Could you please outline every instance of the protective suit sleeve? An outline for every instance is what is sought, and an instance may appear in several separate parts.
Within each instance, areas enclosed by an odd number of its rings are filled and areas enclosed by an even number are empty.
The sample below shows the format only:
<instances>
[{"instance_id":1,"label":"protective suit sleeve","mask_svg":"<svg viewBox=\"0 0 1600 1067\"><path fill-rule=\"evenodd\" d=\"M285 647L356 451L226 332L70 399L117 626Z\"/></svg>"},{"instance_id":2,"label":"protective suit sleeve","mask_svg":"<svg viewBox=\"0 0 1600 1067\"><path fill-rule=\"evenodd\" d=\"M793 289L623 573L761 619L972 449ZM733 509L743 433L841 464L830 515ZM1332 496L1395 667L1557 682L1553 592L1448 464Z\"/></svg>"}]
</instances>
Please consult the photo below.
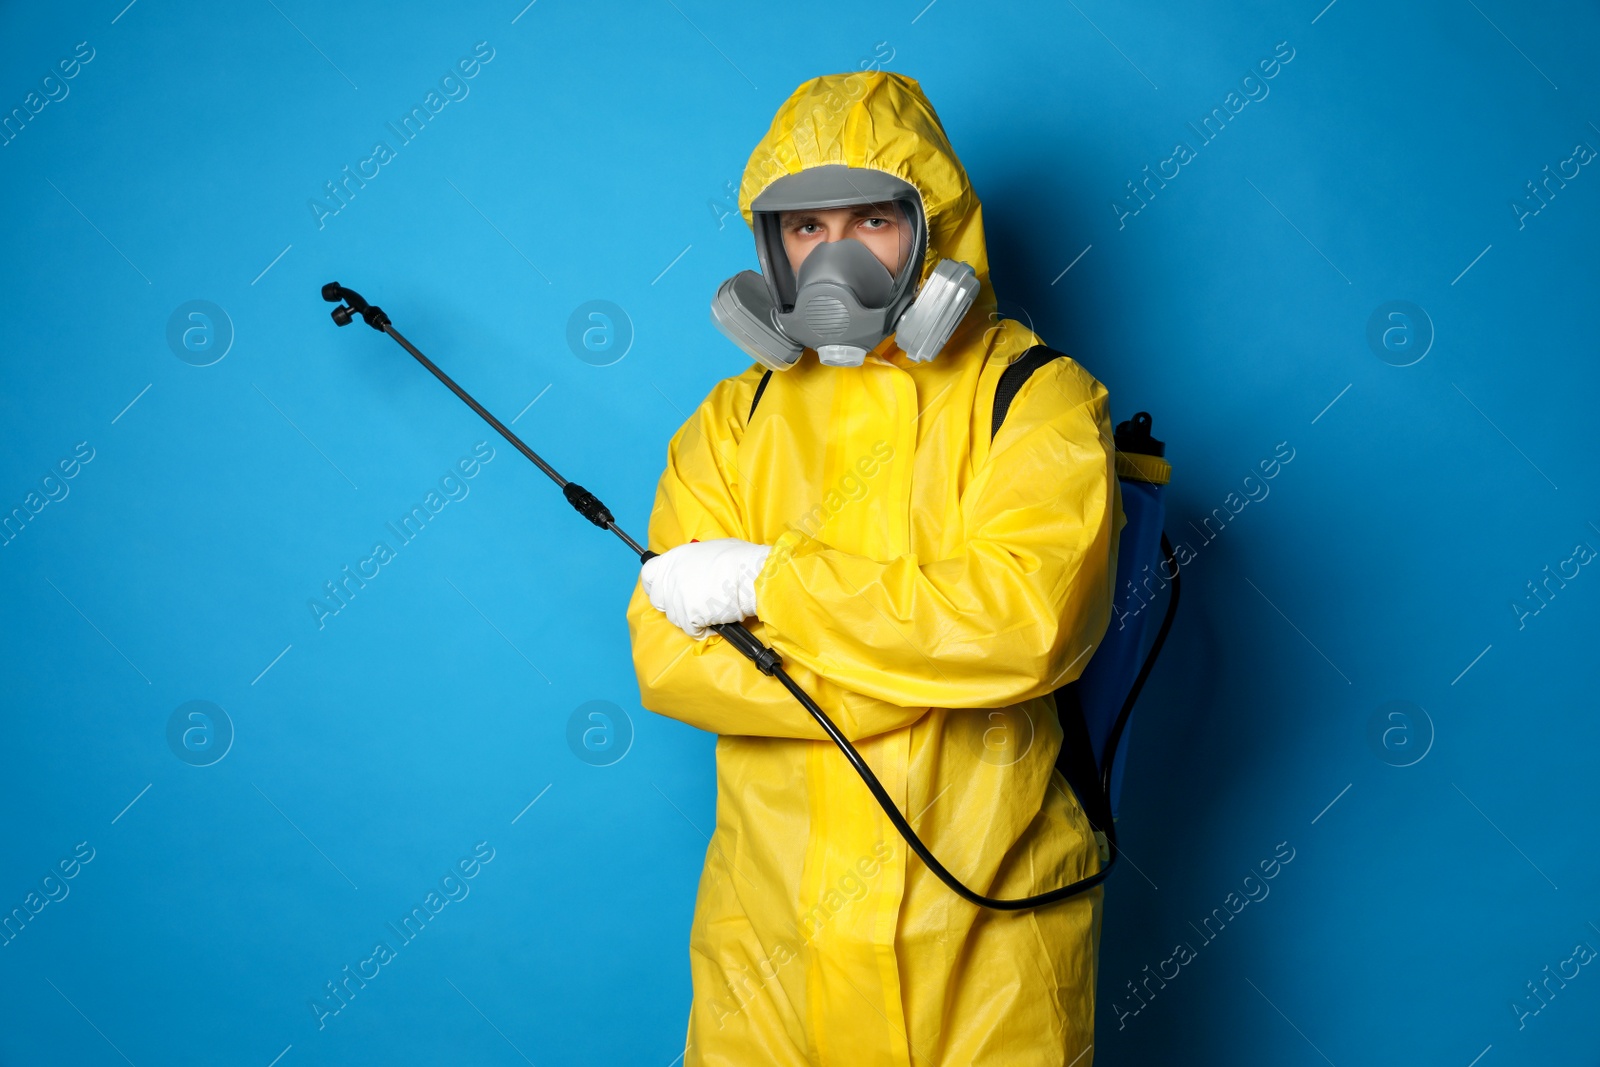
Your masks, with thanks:
<instances>
[{"instance_id":1,"label":"protective suit sleeve","mask_svg":"<svg viewBox=\"0 0 1600 1067\"><path fill-rule=\"evenodd\" d=\"M1116 539L1123 524L1106 389L1073 361L1059 358L1038 369L1019 391L986 458L961 497L966 541L948 559L920 560L912 553L885 562L840 551L791 528L779 537L755 584L758 610L785 662L804 666L853 692L905 707L998 708L1051 692L1080 675L1106 630L1114 591Z\"/></svg>"},{"instance_id":2,"label":"protective suit sleeve","mask_svg":"<svg viewBox=\"0 0 1600 1067\"><path fill-rule=\"evenodd\" d=\"M778 681L763 674L716 632L699 641L689 637L652 605L637 582L627 610L635 669L643 707L713 733L825 739L827 735ZM659 483L648 530L648 546L657 553L698 538L749 537L737 494L736 450L760 368L756 372L721 381L669 442L666 466ZM909 725L927 713L929 706L907 707L850 691L803 664L786 659L784 667L852 741ZM772 634L758 618L745 621L754 636L770 645Z\"/></svg>"}]
</instances>

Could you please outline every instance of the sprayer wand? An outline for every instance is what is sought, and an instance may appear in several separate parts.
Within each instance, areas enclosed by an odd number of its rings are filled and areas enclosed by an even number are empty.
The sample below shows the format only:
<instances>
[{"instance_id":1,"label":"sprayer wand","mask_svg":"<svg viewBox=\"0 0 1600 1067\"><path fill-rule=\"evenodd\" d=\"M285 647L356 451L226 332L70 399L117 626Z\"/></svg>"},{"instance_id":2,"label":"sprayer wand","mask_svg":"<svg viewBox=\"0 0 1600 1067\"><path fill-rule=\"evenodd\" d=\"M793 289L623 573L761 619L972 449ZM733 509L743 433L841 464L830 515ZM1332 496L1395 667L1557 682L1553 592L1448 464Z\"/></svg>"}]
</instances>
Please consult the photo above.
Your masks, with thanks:
<instances>
[{"instance_id":1,"label":"sprayer wand","mask_svg":"<svg viewBox=\"0 0 1600 1067\"><path fill-rule=\"evenodd\" d=\"M971 890L944 866L923 843L863 757L833 721L783 669L779 655L752 635L740 621L711 626L767 676L775 677L812 716L853 767L908 846L947 887L967 901L988 909L1018 911L1054 903L1087 891L1103 882L1113 869L1118 853L1114 826L1108 826L1109 858L1095 874L1049 892L1013 899L992 898ZM381 308L367 303L359 294L332 281L321 288L323 300L341 305L330 313L337 326L348 326L357 314L374 328L390 336L511 444L559 485L569 503L592 524L615 533L638 557L641 564L658 555L639 544L617 525L611 512L597 497L576 483L568 481L395 329Z\"/></svg>"},{"instance_id":2,"label":"sprayer wand","mask_svg":"<svg viewBox=\"0 0 1600 1067\"><path fill-rule=\"evenodd\" d=\"M582 486L565 478L395 329L389 317L377 306L368 304L359 294L333 281L322 287L324 301L342 304L331 313L336 325L345 326L358 314L372 327L390 336L503 437L558 485L571 506L592 523L615 534L638 556L641 564L658 555L641 545L620 527L605 504ZM713 628L756 665L764 674L771 675L781 662L776 652L764 645L740 623L717 624Z\"/></svg>"}]
</instances>

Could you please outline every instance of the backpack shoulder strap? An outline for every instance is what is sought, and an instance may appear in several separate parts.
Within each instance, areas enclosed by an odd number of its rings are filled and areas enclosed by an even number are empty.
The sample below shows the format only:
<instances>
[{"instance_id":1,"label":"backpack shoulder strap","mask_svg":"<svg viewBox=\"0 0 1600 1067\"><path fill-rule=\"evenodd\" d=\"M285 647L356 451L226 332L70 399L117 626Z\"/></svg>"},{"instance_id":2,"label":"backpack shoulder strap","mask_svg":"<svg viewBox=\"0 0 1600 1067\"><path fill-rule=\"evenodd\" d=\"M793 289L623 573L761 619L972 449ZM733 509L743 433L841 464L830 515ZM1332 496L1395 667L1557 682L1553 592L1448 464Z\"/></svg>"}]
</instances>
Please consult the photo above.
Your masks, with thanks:
<instances>
[{"instance_id":1,"label":"backpack shoulder strap","mask_svg":"<svg viewBox=\"0 0 1600 1067\"><path fill-rule=\"evenodd\" d=\"M1057 758L1057 767L1078 801L1098 839L1102 865L1109 859L1105 838L1111 823L1111 804L1102 782L1081 699L1079 683L1076 679L1052 693L1064 736ZM991 434L997 435L1013 399L1036 370L1066 354L1039 344L1029 349L1003 372L996 389Z\"/></svg>"},{"instance_id":2,"label":"backpack shoulder strap","mask_svg":"<svg viewBox=\"0 0 1600 1067\"><path fill-rule=\"evenodd\" d=\"M1011 403L1024 384L1037 369L1058 358L1062 358L1066 354L1043 345L1036 345L1029 349L1005 369L996 388L992 422L991 437L998 434Z\"/></svg>"},{"instance_id":3,"label":"backpack shoulder strap","mask_svg":"<svg viewBox=\"0 0 1600 1067\"><path fill-rule=\"evenodd\" d=\"M760 379L754 393L747 418L747 425L753 416L757 406L761 399L763 393L774 371L769 368L765 372Z\"/></svg>"}]
</instances>

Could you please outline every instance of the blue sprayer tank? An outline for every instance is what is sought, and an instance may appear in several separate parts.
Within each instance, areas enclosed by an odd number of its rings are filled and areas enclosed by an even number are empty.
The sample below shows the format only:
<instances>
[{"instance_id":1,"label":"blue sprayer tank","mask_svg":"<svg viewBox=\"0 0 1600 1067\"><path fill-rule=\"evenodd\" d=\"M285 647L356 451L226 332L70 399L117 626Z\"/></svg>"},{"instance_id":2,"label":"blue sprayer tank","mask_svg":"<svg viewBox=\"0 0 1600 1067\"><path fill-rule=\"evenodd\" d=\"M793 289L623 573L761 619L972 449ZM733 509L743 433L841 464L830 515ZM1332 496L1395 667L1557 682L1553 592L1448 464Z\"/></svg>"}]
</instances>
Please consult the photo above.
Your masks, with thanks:
<instances>
[{"instance_id":1,"label":"blue sprayer tank","mask_svg":"<svg viewBox=\"0 0 1600 1067\"><path fill-rule=\"evenodd\" d=\"M1133 691L1147 656L1153 657L1176 605L1176 561L1169 558L1170 546L1163 546L1164 492L1172 474L1162 442L1151 436L1151 416L1143 411L1116 427L1116 469L1126 521L1118 542L1116 591L1107 632L1079 678L1055 693L1065 736L1059 766L1094 826L1103 827L1105 819L1116 817L1130 718L1120 732L1108 790L1101 786L1106 749L1113 740L1117 720ZM1169 585L1174 586L1163 617L1158 601ZM1081 726L1074 712L1074 705L1081 710ZM1093 760L1086 759L1085 739Z\"/></svg>"}]
</instances>

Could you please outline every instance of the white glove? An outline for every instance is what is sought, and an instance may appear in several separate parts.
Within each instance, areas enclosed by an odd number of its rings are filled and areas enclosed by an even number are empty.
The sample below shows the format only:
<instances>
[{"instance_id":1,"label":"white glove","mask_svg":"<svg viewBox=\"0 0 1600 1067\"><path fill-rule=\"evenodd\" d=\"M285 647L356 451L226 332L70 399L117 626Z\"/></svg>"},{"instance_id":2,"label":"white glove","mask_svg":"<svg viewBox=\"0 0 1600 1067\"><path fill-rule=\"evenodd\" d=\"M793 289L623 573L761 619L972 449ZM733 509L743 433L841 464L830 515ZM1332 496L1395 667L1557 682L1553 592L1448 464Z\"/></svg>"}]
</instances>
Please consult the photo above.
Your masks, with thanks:
<instances>
[{"instance_id":1,"label":"white glove","mask_svg":"<svg viewBox=\"0 0 1600 1067\"><path fill-rule=\"evenodd\" d=\"M652 605L665 613L669 621L694 639L704 639L710 625L737 622L756 613L754 582L772 548L730 537L680 545L647 561L640 570L643 588Z\"/></svg>"}]
</instances>

